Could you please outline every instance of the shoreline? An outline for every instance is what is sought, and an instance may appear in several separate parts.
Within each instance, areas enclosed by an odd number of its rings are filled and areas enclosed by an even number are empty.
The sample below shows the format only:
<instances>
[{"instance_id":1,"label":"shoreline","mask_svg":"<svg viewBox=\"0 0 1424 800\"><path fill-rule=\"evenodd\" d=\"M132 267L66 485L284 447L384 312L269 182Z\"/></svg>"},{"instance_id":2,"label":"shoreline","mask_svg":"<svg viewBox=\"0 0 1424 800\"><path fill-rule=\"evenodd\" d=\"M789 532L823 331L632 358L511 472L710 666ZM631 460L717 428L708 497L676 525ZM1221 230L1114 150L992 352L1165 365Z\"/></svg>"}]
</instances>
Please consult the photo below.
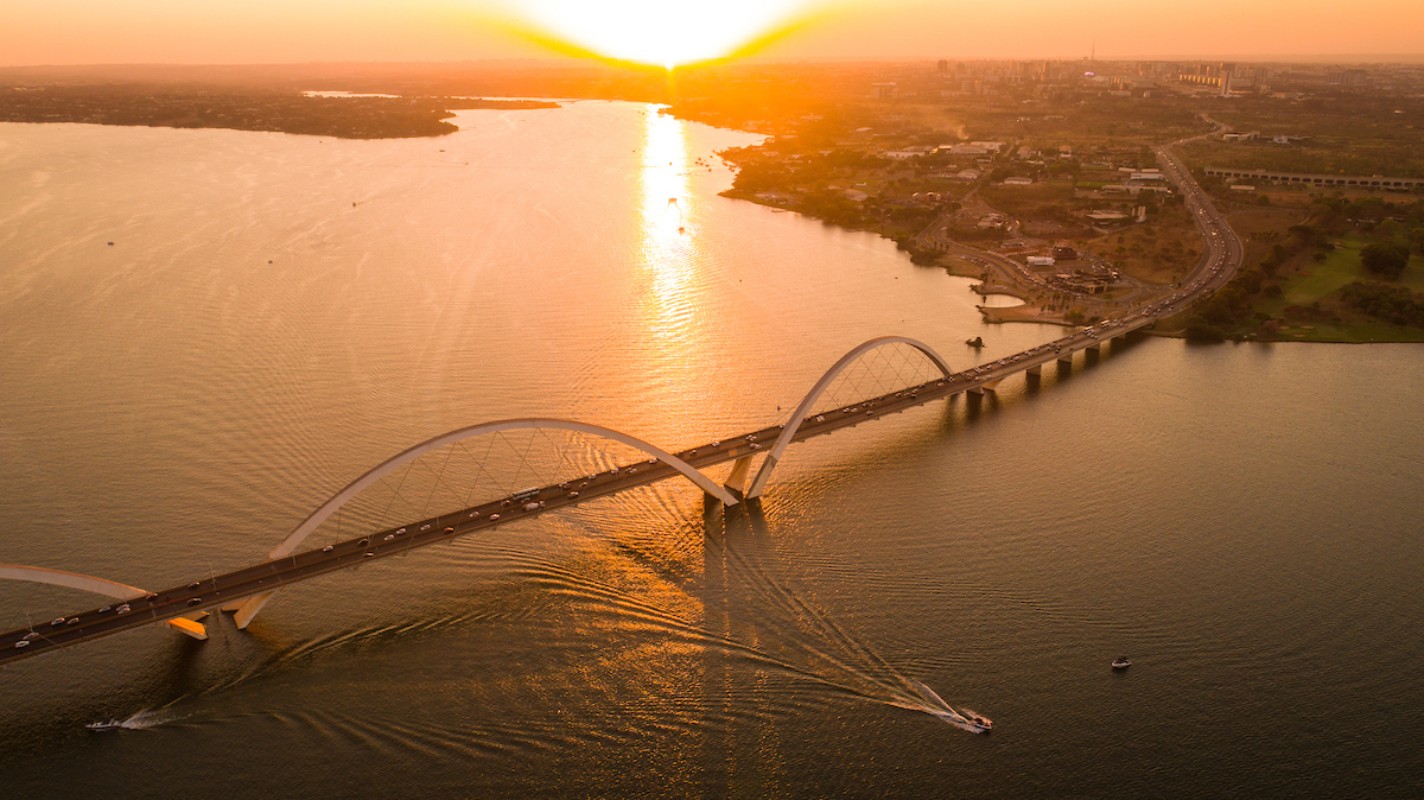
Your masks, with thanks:
<instances>
[{"instance_id":1,"label":"shoreline","mask_svg":"<svg viewBox=\"0 0 1424 800\"><path fill-rule=\"evenodd\" d=\"M179 129L231 130L361 140L438 138L459 131L450 120L460 110L531 110L561 107L555 101L436 95L402 96L355 94L315 94L310 90L234 89L206 92L187 87L100 86L84 85L0 89L0 122L23 124L60 123Z\"/></svg>"},{"instance_id":2,"label":"shoreline","mask_svg":"<svg viewBox=\"0 0 1424 800\"><path fill-rule=\"evenodd\" d=\"M972 267L966 262L945 253L936 253L931 261L916 261L913 252L909 259L914 265L943 269L948 275L980 281L969 288L980 295L996 294L1010 296L1020 300L1022 304L1011 306L978 306L984 324L1022 323L1055 325L1071 328L1083 323L1067 319L1064 314L1035 307L1025 296L1030 293L1023 287L986 277L984 269ZM1275 336L1228 337L1219 342L1193 342L1201 345L1230 343L1383 344L1424 344L1424 331L1411 333L1402 332L1396 337L1383 339L1364 335L1332 334L1312 335L1289 329L1301 335ZM728 189L719 195L732 199L745 201L778 211L795 213L841 230L871 233L893 243L903 252L908 249L884 232L872 229L848 227L798 208L775 204L754 196ZM1171 328L1154 327L1142 330L1145 334L1162 338L1188 340L1186 319L1173 319ZM961 247L975 248L972 244L956 242Z\"/></svg>"}]
</instances>

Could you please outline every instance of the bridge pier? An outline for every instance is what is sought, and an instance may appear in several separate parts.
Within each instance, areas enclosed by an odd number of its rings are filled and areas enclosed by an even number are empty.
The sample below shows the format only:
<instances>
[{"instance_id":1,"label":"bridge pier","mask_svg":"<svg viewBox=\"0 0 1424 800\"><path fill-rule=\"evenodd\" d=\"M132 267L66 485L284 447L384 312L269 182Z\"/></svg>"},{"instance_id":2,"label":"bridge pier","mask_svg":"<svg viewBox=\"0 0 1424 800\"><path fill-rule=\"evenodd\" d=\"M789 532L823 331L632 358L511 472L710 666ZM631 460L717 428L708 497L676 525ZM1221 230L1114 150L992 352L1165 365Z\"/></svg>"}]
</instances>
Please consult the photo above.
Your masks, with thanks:
<instances>
[{"instance_id":1,"label":"bridge pier","mask_svg":"<svg viewBox=\"0 0 1424 800\"><path fill-rule=\"evenodd\" d=\"M996 392L997 386L1004 380L1000 378L985 382L969 389L969 392L978 395L983 395L986 393L992 393Z\"/></svg>"},{"instance_id":2,"label":"bridge pier","mask_svg":"<svg viewBox=\"0 0 1424 800\"><path fill-rule=\"evenodd\" d=\"M267 591L249 597L239 602L223 606L223 611L234 611L234 623L239 630L245 630L250 624L257 614L274 595L275 591Z\"/></svg>"},{"instance_id":3,"label":"bridge pier","mask_svg":"<svg viewBox=\"0 0 1424 800\"><path fill-rule=\"evenodd\" d=\"M1036 378L1041 377L1042 369L1042 364L1037 364L1029 367L1026 371L1027 376L1031 378Z\"/></svg>"},{"instance_id":4,"label":"bridge pier","mask_svg":"<svg viewBox=\"0 0 1424 800\"><path fill-rule=\"evenodd\" d=\"M205 625L197 620L207 616L207 612L200 612L189 617L180 617L168 620L167 624L181 633L197 640L205 641L209 638Z\"/></svg>"},{"instance_id":5,"label":"bridge pier","mask_svg":"<svg viewBox=\"0 0 1424 800\"><path fill-rule=\"evenodd\" d=\"M750 468L753 456L747 455L737 459L730 474L724 483L724 488L738 496L744 496L746 483L750 472Z\"/></svg>"},{"instance_id":6,"label":"bridge pier","mask_svg":"<svg viewBox=\"0 0 1424 800\"><path fill-rule=\"evenodd\" d=\"M1071 367L1073 358L1072 352L1061 352L1056 356L1056 360L1059 365L1065 367Z\"/></svg>"}]
</instances>

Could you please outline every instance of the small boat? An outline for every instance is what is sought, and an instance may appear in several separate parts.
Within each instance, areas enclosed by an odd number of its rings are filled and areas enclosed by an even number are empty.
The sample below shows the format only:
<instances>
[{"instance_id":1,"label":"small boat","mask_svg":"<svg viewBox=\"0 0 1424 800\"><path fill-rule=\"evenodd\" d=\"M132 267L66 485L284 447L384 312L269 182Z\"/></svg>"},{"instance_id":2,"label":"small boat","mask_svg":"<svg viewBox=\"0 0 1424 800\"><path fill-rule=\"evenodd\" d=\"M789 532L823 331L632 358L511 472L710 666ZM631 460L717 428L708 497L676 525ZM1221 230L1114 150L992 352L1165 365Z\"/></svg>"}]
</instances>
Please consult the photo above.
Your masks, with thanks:
<instances>
[{"instance_id":1,"label":"small boat","mask_svg":"<svg viewBox=\"0 0 1424 800\"><path fill-rule=\"evenodd\" d=\"M992 720L976 712L969 709L959 709L966 722L971 726L975 733L987 733L991 732L993 728L993 724Z\"/></svg>"},{"instance_id":2,"label":"small boat","mask_svg":"<svg viewBox=\"0 0 1424 800\"><path fill-rule=\"evenodd\" d=\"M1125 656L1119 656L1110 663L1113 670L1124 670L1131 666L1131 661Z\"/></svg>"},{"instance_id":3,"label":"small boat","mask_svg":"<svg viewBox=\"0 0 1424 800\"><path fill-rule=\"evenodd\" d=\"M985 346L982 337L973 337L975 338L965 340L965 344L976 349L981 348Z\"/></svg>"},{"instance_id":4,"label":"small boat","mask_svg":"<svg viewBox=\"0 0 1424 800\"><path fill-rule=\"evenodd\" d=\"M85 725L86 729L96 732L105 732L109 731L120 730L124 728L123 721L116 719L112 719L107 721L102 721L90 723Z\"/></svg>"}]
</instances>

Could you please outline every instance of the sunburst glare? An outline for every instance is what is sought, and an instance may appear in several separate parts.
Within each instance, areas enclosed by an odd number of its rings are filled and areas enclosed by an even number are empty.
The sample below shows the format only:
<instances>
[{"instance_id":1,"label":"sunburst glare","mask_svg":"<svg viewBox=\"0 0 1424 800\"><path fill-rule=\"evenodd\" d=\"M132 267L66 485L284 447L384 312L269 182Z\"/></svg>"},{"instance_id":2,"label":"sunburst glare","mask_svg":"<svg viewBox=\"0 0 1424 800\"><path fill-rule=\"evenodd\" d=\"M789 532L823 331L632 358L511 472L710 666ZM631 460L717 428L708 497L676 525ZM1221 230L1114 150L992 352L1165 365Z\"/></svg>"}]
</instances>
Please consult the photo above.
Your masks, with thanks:
<instances>
[{"instance_id":1,"label":"sunburst glare","mask_svg":"<svg viewBox=\"0 0 1424 800\"><path fill-rule=\"evenodd\" d=\"M722 57L792 20L812 5L811 0L722 0L716 3L672 2L665 0L606 0L596 3L577 0L502 0L508 14L563 42L615 59L667 67Z\"/></svg>"}]
</instances>

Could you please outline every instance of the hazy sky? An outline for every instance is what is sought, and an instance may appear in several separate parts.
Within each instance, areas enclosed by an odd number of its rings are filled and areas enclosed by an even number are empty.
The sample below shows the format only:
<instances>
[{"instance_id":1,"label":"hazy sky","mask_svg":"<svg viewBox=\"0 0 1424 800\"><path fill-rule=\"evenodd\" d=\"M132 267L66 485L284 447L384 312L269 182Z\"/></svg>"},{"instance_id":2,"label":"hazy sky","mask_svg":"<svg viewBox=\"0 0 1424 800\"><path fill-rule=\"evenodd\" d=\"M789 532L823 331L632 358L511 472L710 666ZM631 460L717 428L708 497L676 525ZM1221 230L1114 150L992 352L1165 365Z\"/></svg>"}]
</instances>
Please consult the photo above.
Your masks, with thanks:
<instances>
[{"instance_id":1,"label":"hazy sky","mask_svg":"<svg viewBox=\"0 0 1424 800\"><path fill-rule=\"evenodd\" d=\"M1195 55L1424 55L1424 0L1196 0L1170 3L1157 0L789 0L245 0L0 0L0 65L120 63L241 63L331 61L432 61L539 56L552 52L518 33L521 29L615 55L656 62L694 59L776 28L784 32L762 52L765 56L789 58L876 58L1073 57L1085 55L1095 46L1099 57Z\"/></svg>"}]
</instances>

